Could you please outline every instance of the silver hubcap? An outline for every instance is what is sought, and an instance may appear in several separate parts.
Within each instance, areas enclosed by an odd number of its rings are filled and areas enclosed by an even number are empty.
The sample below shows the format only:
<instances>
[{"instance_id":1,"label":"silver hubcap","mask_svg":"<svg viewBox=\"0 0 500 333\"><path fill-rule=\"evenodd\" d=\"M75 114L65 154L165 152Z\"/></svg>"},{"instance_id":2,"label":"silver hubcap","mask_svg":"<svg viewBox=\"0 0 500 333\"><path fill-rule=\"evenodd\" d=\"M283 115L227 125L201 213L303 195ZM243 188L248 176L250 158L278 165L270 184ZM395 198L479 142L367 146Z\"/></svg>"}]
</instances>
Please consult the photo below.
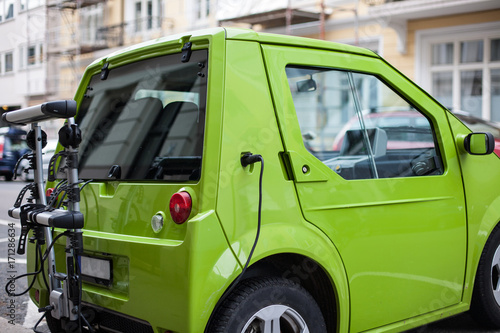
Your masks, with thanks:
<instances>
[{"instance_id":1,"label":"silver hubcap","mask_svg":"<svg viewBox=\"0 0 500 333\"><path fill-rule=\"evenodd\" d=\"M492 290L497 304L500 306L500 245L496 250L492 261L491 270L491 276Z\"/></svg>"},{"instance_id":2,"label":"silver hubcap","mask_svg":"<svg viewBox=\"0 0 500 333\"><path fill-rule=\"evenodd\" d=\"M260 310L249 319L243 328L242 333L309 333L309 330L303 318L293 309L287 306L281 305L271 305Z\"/></svg>"}]
</instances>

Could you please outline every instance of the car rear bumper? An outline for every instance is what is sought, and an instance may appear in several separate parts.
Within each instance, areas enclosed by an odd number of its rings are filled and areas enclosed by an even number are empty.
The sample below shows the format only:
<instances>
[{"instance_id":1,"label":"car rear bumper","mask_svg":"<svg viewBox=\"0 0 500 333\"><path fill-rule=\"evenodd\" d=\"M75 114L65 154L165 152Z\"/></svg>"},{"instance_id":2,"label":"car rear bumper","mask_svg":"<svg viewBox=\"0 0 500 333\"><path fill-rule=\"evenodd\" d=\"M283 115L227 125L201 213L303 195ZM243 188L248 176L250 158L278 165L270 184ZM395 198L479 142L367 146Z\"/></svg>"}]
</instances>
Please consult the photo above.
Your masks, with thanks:
<instances>
[{"instance_id":1,"label":"car rear bumper","mask_svg":"<svg viewBox=\"0 0 500 333\"><path fill-rule=\"evenodd\" d=\"M214 211L204 214L199 214L190 220L185 239L181 241L121 235L84 230L84 249L85 255L97 258L104 258L112 261L112 280L110 284L84 282L82 298L84 306L91 309L95 315L96 325L123 332L155 332L159 331L192 332L202 332L218 300L225 289L230 283L228 277L241 268L228 247L226 239ZM55 248L56 253L57 271L64 271L65 240L61 239ZM233 272L228 272L227 267L234 267ZM128 329L123 331L123 323Z\"/></svg>"}]
</instances>

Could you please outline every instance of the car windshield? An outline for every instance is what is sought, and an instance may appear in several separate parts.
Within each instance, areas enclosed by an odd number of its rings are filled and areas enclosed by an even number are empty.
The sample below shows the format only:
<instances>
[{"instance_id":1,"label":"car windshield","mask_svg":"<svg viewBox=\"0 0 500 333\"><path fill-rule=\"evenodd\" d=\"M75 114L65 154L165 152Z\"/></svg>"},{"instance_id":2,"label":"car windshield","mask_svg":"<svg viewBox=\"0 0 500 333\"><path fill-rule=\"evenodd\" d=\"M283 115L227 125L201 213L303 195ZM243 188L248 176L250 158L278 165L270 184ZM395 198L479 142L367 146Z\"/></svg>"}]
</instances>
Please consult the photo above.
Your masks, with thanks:
<instances>
[{"instance_id":1,"label":"car windshield","mask_svg":"<svg viewBox=\"0 0 500 333\"><path fill-rule=\"evenodd\" d=\"M103 80L100 74L91 78L76 120L82 131L82 142L79 149L79 163L80 175L83 179L172 180L198 180L200 176L205 120L207 65L208 52L204 50L193 51L189 62L182 63L180 54L174 54L137 62L109 70L108 77Z\"/></svg>"}]
</instances>

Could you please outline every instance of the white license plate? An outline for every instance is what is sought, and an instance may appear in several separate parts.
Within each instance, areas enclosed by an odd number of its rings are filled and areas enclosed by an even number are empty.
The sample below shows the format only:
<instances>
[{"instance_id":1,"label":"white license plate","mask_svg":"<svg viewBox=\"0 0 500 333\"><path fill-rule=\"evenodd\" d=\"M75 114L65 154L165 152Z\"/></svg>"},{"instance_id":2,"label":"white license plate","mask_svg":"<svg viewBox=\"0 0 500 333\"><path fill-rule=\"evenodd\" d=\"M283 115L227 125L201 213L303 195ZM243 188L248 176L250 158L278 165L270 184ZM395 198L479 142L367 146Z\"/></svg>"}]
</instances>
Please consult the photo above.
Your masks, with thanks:
<instances>
[{"instance_id":1,"label":"white license plate","mask_svg":"<svg viewBox=\"0 0 500 333\"><path fill-rule=\"evenodd\" d=\"M111 284L112 276L112 264L111 260L85 256L80 257L81 268L81 272L82 276L89 279L93 282L101 284L103 283L108 285Z\"/></svg>"}]
</instances>

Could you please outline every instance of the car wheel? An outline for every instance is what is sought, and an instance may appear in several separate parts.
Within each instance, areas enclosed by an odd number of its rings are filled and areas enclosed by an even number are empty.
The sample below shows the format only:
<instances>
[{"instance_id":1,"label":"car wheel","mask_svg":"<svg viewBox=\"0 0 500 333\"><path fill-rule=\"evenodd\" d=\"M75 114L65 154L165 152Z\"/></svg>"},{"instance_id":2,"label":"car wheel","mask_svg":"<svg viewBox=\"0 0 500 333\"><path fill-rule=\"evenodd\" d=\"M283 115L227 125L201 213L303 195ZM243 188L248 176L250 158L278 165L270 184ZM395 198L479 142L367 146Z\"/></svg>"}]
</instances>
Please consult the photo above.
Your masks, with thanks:
<instances>
[{"instance_id":1,"label":"car wheel","mask_svg":"<svg viewBox=\"0 0 500 333\"><path fill-rule=\"evenodd\" d=\"M320 309L314 299L304 288L285 279L279 278L264 278L243 281L223 302L216 312L207 333L269 333L273 332L290 333L326 333L326 325Z\"/></svg>"},{"instance_id":2,"label":"car wheel","mask_svg":"<svg viewBox=\"0 0 500 333\"><path fill-rule=\"evenodd\" d=\"M5 180L8 181L12 181L13 179L13 175L11 172L10 174L6 174L5 176Z\"/></svg>"},{"instance_id":3,"label":"car wheel","mask_svg":"<svg viewBox=\"0 0 500 333\"><path fill-rule=\"evenodd\" d=\"M62 324L61 321L52 317L50 312L51 311L47 312L46 318L47 326L48 326L51 333L62 333L67 332L62 328Z\"/></svg>"},{"instance_id":4,"label":"car wheel","mask_svg":"<svg viewBox=\"0 0 500 333\"><path fill-rule=\"evenodd\" d=\"M477 270L471 306L471 314L477 322L487 327L496 328L500 328L500 226L497 226L490 236L483 250Z\"/></svg>"}]
</instances>

